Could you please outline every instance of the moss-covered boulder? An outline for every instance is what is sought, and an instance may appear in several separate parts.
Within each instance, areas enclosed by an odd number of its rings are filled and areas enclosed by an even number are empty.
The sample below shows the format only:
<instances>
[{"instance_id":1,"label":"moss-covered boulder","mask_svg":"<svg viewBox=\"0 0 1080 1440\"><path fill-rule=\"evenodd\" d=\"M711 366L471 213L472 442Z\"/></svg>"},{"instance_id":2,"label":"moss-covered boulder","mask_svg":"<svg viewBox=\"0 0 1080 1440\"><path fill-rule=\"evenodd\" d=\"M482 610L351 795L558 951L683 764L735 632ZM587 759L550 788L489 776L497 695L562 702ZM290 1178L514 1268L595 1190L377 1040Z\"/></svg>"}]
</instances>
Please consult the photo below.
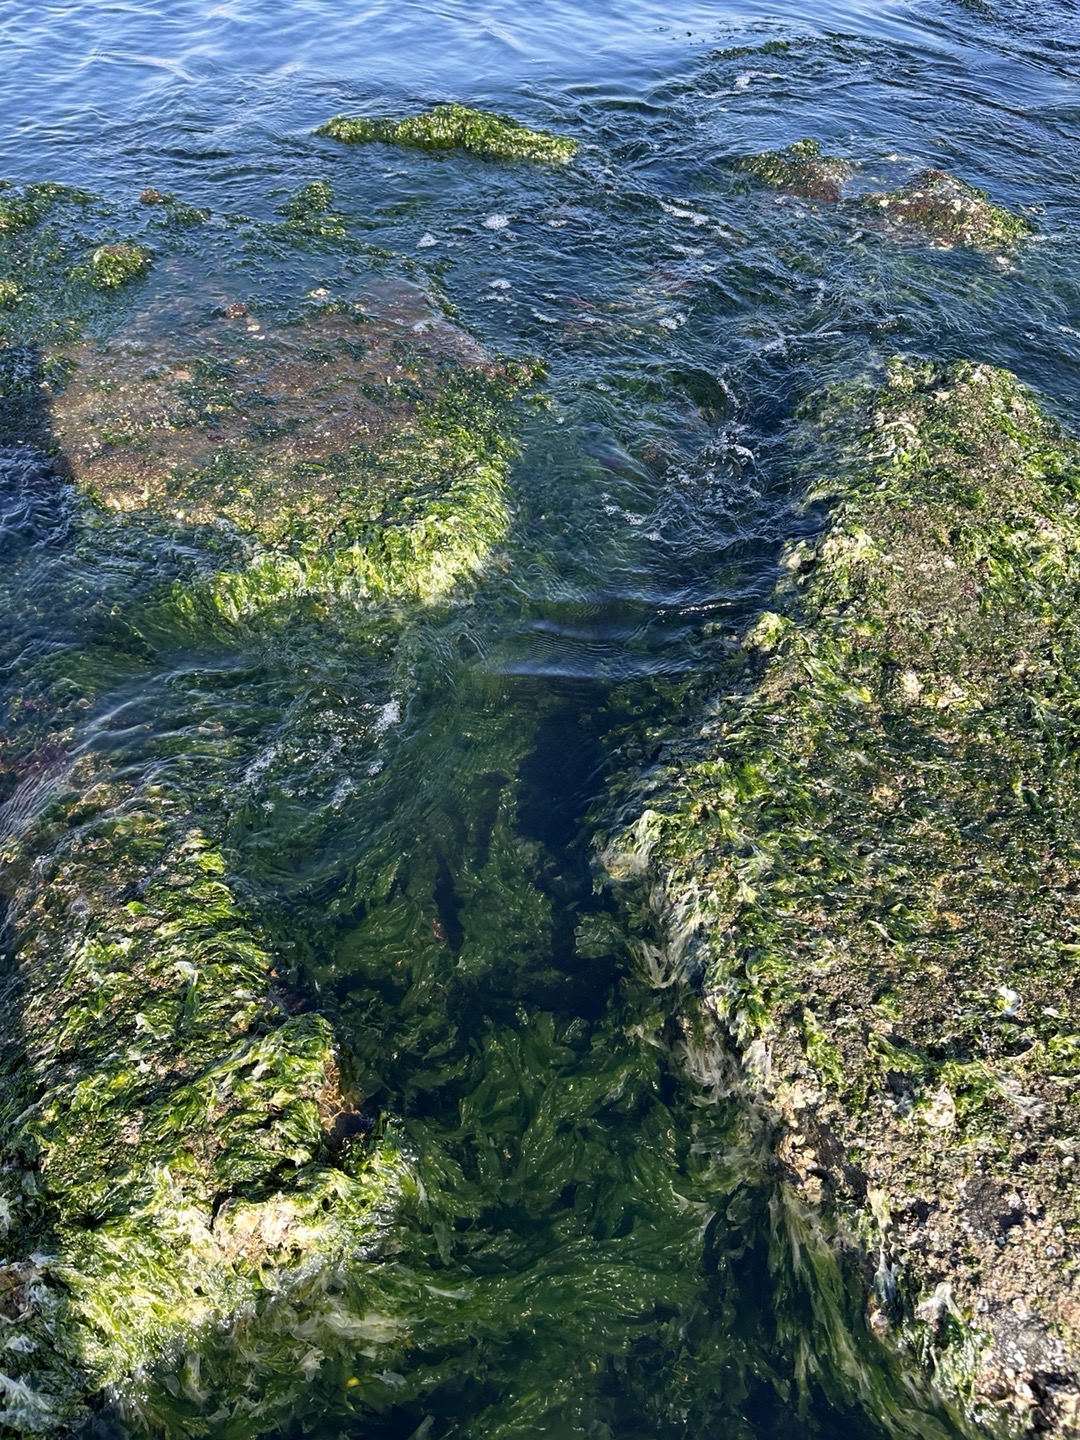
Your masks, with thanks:
<instances>
[{"instance_id":1,"label":"moss-covered boulder","mask_svg":"<svg viewBox=\"0 0 1080 1440\"><path fill-rule=\"evenodd\" d=\"M0 1217L1 1430L18 1433L62 1431L81 1417L91 1396L140 1433L205 1435L261 1433L287 1412L312 1373L342 1350L347 1302L334 1269L370 1235L409 1177L391 1138L370 1139L328 1026L315 1014L295 1014L275 987L273 948L227 884L221 853L192 825L184 795L149 786L134 790L87 759L74 768L30 837L3 854L15 949L6 965L2 997Z\"/></svg>"},{"instance_id":2,"label":"moss-covered boulder","mask_svg":"<svg viewBox=\"0 0 1080 1440\"><path fill-rule=\"evenodd\" d=\"M1032 232L1033 227L1027 219L993 203L985 193L940 170L931 168L920 172L897 191L867 196L862 203L866 212L882 216L890 222L922 232L937 249L964 246L992 250L1012 249Z\"/></svg>"},{"instance_id":3,"label":"moss-covered boulder","mask_svg":"<svg viewBox=\"0 0 1080 1440\"><path fill-rule=\"evenodd\" d=\"M1080 452L1009 373L978 365L895 364L882 385L826 399L812 423L831 443L828 477L814 498L832 507L818 540L792 548L776 605L749 634L747 671L693 736L671 746L637 798L638 817L607 849L606 870L653 913L667 945L701 973L716 1015L743 1059L747 1083L777 1121L781 1159L803 1197L843 1218L876 1269L870 1323L933 1366L939 1383L987 1421L1002 1413L1010 1426L1076 1428L1080 1355L1080 1084L1080 835Z\"/></svg>"},{"instance_id":4,"label":"moss-covered boulder","mask_svg":"<svg viewBox=\"0 0 1080 1440\"><path fill-rule=\"evenodd\" d=\"M823 154L819 141L807 137L780 151L770 151L746 157L738 162L739 170L782 192L825 203L836 203L842 198L843 184L854 172L854 167L845 160Z\"/></svg>"},{"instance_id":5,"label":"moss-covered boulder","mask_svg":"<svg viewBox=\"0 0 1080 1440\"><path fill-rule=\"evenodd\" d=\"M78 489L108 510L148 514L182 526L224 525L242 546L238 563L201 587L230 618L270 609L300 595L345 595L358 600L440 600L480 567L505 533L508 517L506 471L512 450L506 406L521 376L494 361L471 337L449 323L414 286L388 282L351 301L313 301L289 323L240 302L221 306L213 319L164 329L154 311L132 321L102 346L89 341L69 352L70 368L51 399L51 427L63 467Z\"/></svg>"},{"instance_id":6,"label":"moss-covered boulder","mask_svg":"<svg viewBox=\"0 0 1080 1440\"><path fill-rule=\"evenodd\" d=\"M446 104L419 115L402 119L337 116L324 123L315 133L348 144L377 142L424 150L461 150L489 158L503 160L528 160L563 164L574 156L577 146L573 139L529 129L510 119L457 104Z\"/></svg>"}]
</instances>

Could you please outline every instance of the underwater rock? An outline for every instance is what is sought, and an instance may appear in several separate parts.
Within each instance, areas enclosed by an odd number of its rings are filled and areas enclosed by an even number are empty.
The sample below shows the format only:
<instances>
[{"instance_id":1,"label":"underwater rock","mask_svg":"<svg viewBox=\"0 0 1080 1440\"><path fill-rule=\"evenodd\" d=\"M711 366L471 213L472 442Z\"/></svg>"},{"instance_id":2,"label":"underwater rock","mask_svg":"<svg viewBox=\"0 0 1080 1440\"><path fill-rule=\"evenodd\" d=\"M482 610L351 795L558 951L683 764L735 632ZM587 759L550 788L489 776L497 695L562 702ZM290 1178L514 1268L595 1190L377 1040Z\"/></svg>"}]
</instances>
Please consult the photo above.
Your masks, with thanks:
<instances>
[{"instance_id":1,"label":"underwater rock","mask_svg":"<svg viewBox=\"0 0 1080 1440\"><path fill-rule=\"evenodd\" d=\"M42 182L24 186L20 192L4 194L0 201L0 237L14 234L37 225L50 211L57 202L67 202L81 207L89 204L92 198L88 193L68 186L47 182Z\"/></svg>"},{"instance_id":2,"label":"underwater rock","mask_svg":"<svg viewBox=\"0 0 1080 1440\"><path fill-rule=\"evenodd\" d=\"M389 118L334 117L317 129L316 134L350 144L377 142L428 150L458 149L489 158L505 160L531 160L564 164L575 154L577 145L572 139L529 129L512 120L457 104L446 104L420 115L397 121Z\"/></svg>"},{"instance_id":3,"label":"underwater rock","mask_svg":"<svg viewBox=\"0 0 1080 1440\"><path fill-rule=\"evenodd\" d=\"M1080 1207L1074 1173L1080 1146L1080 899L1077 892L1080 717L1080 451L1009 373L983 366L892 363L884 384L828 396L812 418L807 443L828 446L827 479L809 499L832 506L819 538L793 547L774 607L747 636L747 668L695 733L673 743L637 794L637 820L611 842L603 862L632 905L648 904L666 945L704 973L707 996L746 1069L747 1084L779 1125L779 1155L796 1190L844 1224L877 1273L870 1300L870 1326L919 1358L979 1422L1075 1433L1080 1359Z\"/></svg>"},{"instance_id":4,"label":"underwater rock","mask_svg":"<svg viewBox=\"0 0 1080 1440\"><path fill-rule=\"evenodd\" d=\"M103 346L87 341L69 353L74 369L52 397L51 422L62 465L80 490L107 510L148 513L185 526L224 525L247 546L245 561L209 584L216 605L231 618L268 609L297 594L346 594L356 599L409 598L426 602L445 597L486 559L507 528L505 473L512 448L506 406L520 378L439 313L421 291L403 282L386 281L348 300L310 302L292 324L236 301L175 325L155 310L134 318Z\"/></svg>"},{"instance_id":5,"label":"underwater rock","mask_svg":"<svg viewBox=\"0 0 1080 1440\"><path fill-rule=\"evenodd\" d=\"M50 630L50 645L18 647L3 698L4 753L0 768L0 1345L0 1433L70 1434L84 1424L120 1433L251 1437L276 1431L319 1383L334 1406L358 1407L407 1345L406 1320L386 1314L366 1255L415 1187L411 1156L365 1105L329 1022L286 989L276 944L229 874L225 856L199 819L209 766L190 789L160 765L114 767L95 730L94 697L132 667L133 654L93 658ZM45 354L37 343L0 348L7 448L0 451L0 507L18 554L63 536L69 513L88 568L119 556L116 627L135 625L134 559L162 553L138 537L170 537L198 568L195 585L232 617L275 605L295 616L298 594L425 600L444 597L486 559L507 525L506 472L514 447L509 402L531 370L499 364L412 285L379 281L350 299L298 306L293 324L227 294L161 299L162 266L105 346L88 341ZM34 602L64 606L62 586ZM304 642L328 644L321 621ZM101 604L85 585L75 604ZM238 552L238 568L213 573Z\"/></svg>"},{"instance_id":6,"label":"underwater rock","mask_svg":"<svg viewBox=\"0 0 1080 1440\"><path fill-rule=\"evenodd\" d=\"M820 142L807 137L780 151L771 151L744 158L738 162L738 169L785 193L827 203L837 203L842 197L843 182L854 173L854 167L847 161L822 154Z\"/></svg>"},{"instance_id":7,"label":"underwater rock","mask_svg":"<svg viewBox=\"0 0 1080 1440\"><path fill-rule=\"evenodd\" d=\"M958 245L987 249L1011 248L1033 232L1032 223L1003 207L993 204L985 193L942 171L931 168L916 175L897 191L867 196L862 203L869 210L878 212L891 222L919 229L929 236L933 245L939 248L951 248Z\"/></svg>"}]
</instances>

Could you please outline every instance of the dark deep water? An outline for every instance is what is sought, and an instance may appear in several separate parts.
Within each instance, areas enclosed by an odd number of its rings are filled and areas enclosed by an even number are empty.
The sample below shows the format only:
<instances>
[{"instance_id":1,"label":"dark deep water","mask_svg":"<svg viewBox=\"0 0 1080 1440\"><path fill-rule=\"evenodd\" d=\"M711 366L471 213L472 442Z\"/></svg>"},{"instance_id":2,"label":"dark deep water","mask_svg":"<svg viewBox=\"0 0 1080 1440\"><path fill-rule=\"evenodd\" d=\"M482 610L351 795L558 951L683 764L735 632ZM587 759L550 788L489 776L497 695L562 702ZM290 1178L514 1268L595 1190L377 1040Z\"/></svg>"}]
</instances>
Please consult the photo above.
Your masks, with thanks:
<instances>
[{"instance_id":1,"label":"dark deep water","mask_svg":"<svg viewBox=\"0 0 1080 1440\"><path fill-rule=\"evenodd\" d=\"M426 1192L377 1256L379 1305L412 1333L411 1362L351 1403L339 1374L316 1373L290 1433L379 1437L888 1436L892 1382L867 1380L861 1409L818 1391L801 1419L778 1398L794 1344L830 1345L809 1296L769 1254L768 1184L755 1138L740 1127L706 1045L691 1054L671 1037L670 1013L694 1000L644 972L591 888L589 844L611 784L641 765L723 664L726 643L770 594L779 545L813 520L796 509L800 464L785 427L803 398L897 350L1009 366L1075 428L1080 357L1080 12L1071 0L800 5L477 3L21 3L0 11L0 174L13 181L61 180L124 203L150 184L221 215L271 216L288 191L325 177L354 234L393 257L379 265L439 288L465 326L495 350L544 360L552 407L530 416L514 478L515 528L503 562L465 607L313 638L304 629L240 650L160 635L151 651L93 629L91 597L123 613L156 565L173 563L150 537L104 560L80 545L0 548L0 655L8 688L37 657L89 653L111 681L86 718L80 744L102 749L123 772L177 785L225 845L239 886L266 915L292 964L291 982L334 1020L372 1109L397 1117ZM888 189L928 164L950 170L1038 222L1038 238L1009 260L886 240L846 213L747 186L732 161L810 135L861 166L854 189ZM319 141L310 132L329 115L418 108L459 99L578 139L575 164L553 171ZM157 283L177 305L209 275L247 297L361 286L373 262L357 254L238 250L225 223L192 233ZM725 58L723 49L787 40L787 51Z\"/></svg>"}]
</instances>

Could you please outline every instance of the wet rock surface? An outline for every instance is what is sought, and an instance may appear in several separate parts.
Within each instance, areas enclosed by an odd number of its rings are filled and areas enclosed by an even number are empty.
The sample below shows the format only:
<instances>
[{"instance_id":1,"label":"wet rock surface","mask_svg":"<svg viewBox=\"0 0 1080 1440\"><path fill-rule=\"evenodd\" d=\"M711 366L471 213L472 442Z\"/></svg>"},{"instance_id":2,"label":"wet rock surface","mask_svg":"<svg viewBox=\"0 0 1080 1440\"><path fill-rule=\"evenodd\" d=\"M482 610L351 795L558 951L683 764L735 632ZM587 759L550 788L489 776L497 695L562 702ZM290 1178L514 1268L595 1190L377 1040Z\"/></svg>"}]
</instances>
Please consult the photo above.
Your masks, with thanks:
<instances>
[{"instance_id":1,"label":"wet rock surface","mask_svg":"<svg viewBox=\"0 0 1080 1440\"><path fill-rule=\"evenodd\" d=\"M854 166L845 160L823 154L819 141L808 138L795 143L785 150L765 152L745 158L738 163L738 169L781 192L820 202L834 204L842 199L844 182L854 173Z\"/></svg>"},{"instance_id":2,"label":"wet rock surface","mask_svg":"<svg viewBox=\"0 0 1080 1440\"><path fill-rule=\"evenodd\" d=\"M816 423L835 437L831 476L816 492L833 507L822 536L791 549L782 609L764 616L746 642L757 662L696 738L673 746L642 795L640 819L607 853L607 870L619 880L645 875L650 903L675 949L704 970L707 993L745 1060L748 1082L778 1119L781 1158L806 1199L846 1217L859 1244L880 1252L872 1324L924 1357L945 1389L964 1395L988 1420L999 1409L1027 1429L1074 1425L1080 1338L1080 1222L1075 1195L1078 929L1074 696L1080 675L1080 642L1074 600L1080 562L1080 453L1009 374L986 367L894 364L883 387L822 406Z\"/></svg>"},{"instance_id":3,"label":"wet rock surface","mask_svg":"<svg viewBox=\"0 0 1080 1440\"><path fill-rule=\"evenodd\" d=\"M529 129L512 120L458 104L445 104L419 115L403 119L337 116L327 122L315 133L348 144L384 143L425 150L462 150L472 154L499 160L528 160L565 164L577 150L576 142L571 139Z\"/></svg>"},{"instance_id":4,"label":"wet rock surface","mask_svg":"<svg viewBox=\"0 0 1080 1440\"><path fill-rule=\"evenodd\" d=\"M250 545L245 566L211 586L216 602L232 616L272 607L290 595L348 592L358 598L440 597L481 566L506 527L504 474L508 452L499 418L519 379L445 318L421 291L403 282L374 282L361 298L312 297L292 321L260 317L259 307L224 297L211 316L190 320L155 309L137 315L104 345L88 341L66 355L63 382L54 387L49 418L61 465L77 489L108 510L157 516L187 526L225 523Z\"/></svg>"},{"instance_id":5,"label":"wet rock surface","mask_svg":"<svg viewBox=\"0 0 1080 1440\"><path fill-rule=\"evenodd\" d=\"M932 168L920 172L899 189L891 193L867 196L862 203L867 213L882 217L890 223L924 233L937 248L951 248L958 245L990 250L1011 249L1032 233L1033 226L1026 219L992 202L989 196L946 172Z\"/></svg>"}]
</instances>

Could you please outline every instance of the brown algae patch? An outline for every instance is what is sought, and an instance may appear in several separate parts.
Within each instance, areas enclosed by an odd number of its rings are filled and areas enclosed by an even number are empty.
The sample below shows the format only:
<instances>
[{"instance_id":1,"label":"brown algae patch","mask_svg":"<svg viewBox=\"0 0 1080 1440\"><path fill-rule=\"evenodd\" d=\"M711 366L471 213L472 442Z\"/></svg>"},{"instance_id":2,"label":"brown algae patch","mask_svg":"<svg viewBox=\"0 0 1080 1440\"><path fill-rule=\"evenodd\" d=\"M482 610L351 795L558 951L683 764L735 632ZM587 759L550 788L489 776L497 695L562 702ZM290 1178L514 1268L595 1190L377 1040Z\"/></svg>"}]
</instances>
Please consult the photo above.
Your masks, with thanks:
<instances>
[{"instance_id":1,"label":"brown algae patch","mask_svg":"<svg viewBox=\"0 0 1080 1440\"><path fill-rule=\"evenodd\" d=\"M813 426L831 439L832 468L817 497L833 505L825 532L789 552L789 581L749 637L748 673L695 734L672 746L637 797L638 818L607 850L606 870L653 913L666 945L703 970L708 998L778 1128L779 1157L800 1194L839 1218L868 1256L871 1325L932 1368L939 1385L984 1422L1075 1430L1080 1394L1080 1207L1074 1175L1080 1159L1080 835L1080 452L1009 373L970 363L947 367L894 362L883 385L826 399Z\"/></svg>"},{"instance_id":2,"label":"brown algae patch","mask_svg":"<svg viewBox=\"0 0 1080 1440\"><path fill-rule=\"evenodd\" d=\"M0 1425L20 1433L70 1433L94 1394L137 1433L174 1433L178 1415L190 1435L262 1433L284 1418L321 1364L353 1366L364 1274L357 1266L351 1295L337 1278L337 1266L366 1242L411 1182L392 1136L341 1143L340 1113L356 1107L341 1082L341 1063L329 1026L318 1014L291 1014L275 991L272 946L232 892L221 854L190 821L185 797L150 785L134 791L83 760L24 844L3 854L17 944L2 990L0 1218L6 1259L0 1266L0 1323L4 1339Z\"/></svg>"},{"instance_id":3,"label":"brown algae patch","mask_svg":"<svg viewBox=\"0 0 1080 1440\"><path fill-rule=\"evenodd\" d=\"M212 320L162 332L160 317L136 318L103 346L88 341L71 352L74 370L52 399L52 426L64 468L78 488L107 510L146 513L188 526L223 523L248 544L249 563L213 582L214 598L228 615L251 613L298 594L346 594L355 598L439 599L481 565L508 525L505 473L512 450L506 408L518 379L437 311L420 291L402 282L386 282L355 301L315 300L294 324L259 317L257 308L238 302L226 303Z\"/></svg>"},{"instance_id":4,"label":"brown algae patch","mask_svg":"<svg viewBox=\"0 0 1080 1440\"><path fill-rule=\"evenodd\" d=\"M315 134L349 144L378 142L425 150L460 150L494 159L507 160L530 160L551 163L565 163L571 159L577 147L573 139L529 129L510 119L457 104L445 104L419 115L402 119L337 116L324 123Z\"/></svg>"},{"instance_id":5,"label":"brown algae patch","mask_svg":"<svg viewBox=\"0 0 1080 1440\"><path fill-rule=\"evenodd\" d=\"M739 170L784 193L827 203L837 203L842 197L844 183L854 172L854 167L843 159L824 155L818 140L806 138L780 151L770 151L747 157L738 162Z\"/></svg>"},{"instance_id":6,"label":"brown algae patch","mask_svg":"<svg viewBox=\"0 0 1080 1440\"><path fill-rule=\"evenodd\" d=\"M939 248L963 246L994 250L1013 248L1033 232L1033 227L1029 221L1005 208L994 204L985 193L942 171L931 168L918 173L900 189L890 193L870 195L863 202L864 207L878 212L891 222L917 229L928 235L933 245Z\"/></svg>"}]
</instances>

